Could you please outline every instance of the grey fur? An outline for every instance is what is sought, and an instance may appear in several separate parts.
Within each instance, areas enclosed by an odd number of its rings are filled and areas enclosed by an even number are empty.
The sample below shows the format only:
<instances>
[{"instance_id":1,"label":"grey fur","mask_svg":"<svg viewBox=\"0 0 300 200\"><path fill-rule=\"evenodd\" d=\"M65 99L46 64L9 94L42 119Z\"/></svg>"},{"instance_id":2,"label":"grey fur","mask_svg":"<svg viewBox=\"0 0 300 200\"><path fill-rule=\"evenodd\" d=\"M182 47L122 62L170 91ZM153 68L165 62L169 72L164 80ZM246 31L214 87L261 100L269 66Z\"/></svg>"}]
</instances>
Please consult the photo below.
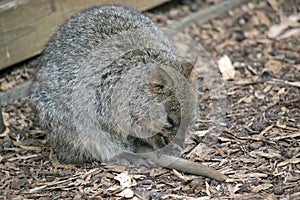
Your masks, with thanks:
<instances>
[{"instance_id":1,"label":"grey fur","mask_svg":"<svg viewBox=\"0 0 300 200\"><path fill-rule=\"evenodd\" d=\"M93 161L108 161L123 152L136 152L138 144L146 144L157 150L173 139L183 140L182 136L178 132L185 133L192 118L196 103L188 80L191 67L189 63L179 56L167 36L155 26L151 20L137 11L119 6L100 6L91 8L74 15L60 27L45 47L39 60L39 66L31 90L31 102L36 109L41 123L49 132L50 143L61 160L65 162L78 163Z\"/></svg>"}]
</instances>

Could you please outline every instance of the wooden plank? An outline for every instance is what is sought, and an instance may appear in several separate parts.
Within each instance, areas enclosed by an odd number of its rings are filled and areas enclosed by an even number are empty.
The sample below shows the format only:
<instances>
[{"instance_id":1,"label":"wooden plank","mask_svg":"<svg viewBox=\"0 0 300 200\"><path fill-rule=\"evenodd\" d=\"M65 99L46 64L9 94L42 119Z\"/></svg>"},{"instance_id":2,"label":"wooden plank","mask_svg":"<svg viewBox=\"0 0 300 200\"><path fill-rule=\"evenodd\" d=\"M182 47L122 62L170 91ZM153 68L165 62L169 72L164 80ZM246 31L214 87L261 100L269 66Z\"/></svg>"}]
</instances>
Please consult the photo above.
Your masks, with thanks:
<instances>
[{"instance_id":1,"label":"wooden plank","mask_svg":"<svg viewBox=\"0 0 300 200\"><path fill-rule=\"evenodd\" d=\"M42 48L49 38L54 32L66 19L71 14L94 5L109 4L113 3L131 7L141 10L148 9L168 1L170 0L154 0L150 1L128 0L77 0L21 0L0 0L0 70L19 62L39 54Z\"/></svg>"}]
</instances>

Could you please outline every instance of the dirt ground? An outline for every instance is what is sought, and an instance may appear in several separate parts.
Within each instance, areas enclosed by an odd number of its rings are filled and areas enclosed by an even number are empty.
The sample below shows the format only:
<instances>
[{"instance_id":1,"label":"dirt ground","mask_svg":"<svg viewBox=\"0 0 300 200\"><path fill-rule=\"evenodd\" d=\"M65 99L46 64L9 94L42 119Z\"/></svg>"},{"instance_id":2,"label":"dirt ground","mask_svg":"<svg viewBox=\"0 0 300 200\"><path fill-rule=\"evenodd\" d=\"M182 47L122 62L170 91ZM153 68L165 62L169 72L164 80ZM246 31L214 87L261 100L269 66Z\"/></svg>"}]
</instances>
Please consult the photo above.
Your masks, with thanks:
<instances>
[{"instance_id":1,"label":"dirt ground","mask_svg":"<svg viewBox=\"0 0 300 200\"><path fill-rule=\"evenodd\" d=\"M212 120L206 111L211 109L215 100L223 102L223 99L214 98L205 87L200 88L200 113L194 129L187 139L187 147L181 155L185 158L208 165L226 174L229 178L224 184L213 180L162 168L149 169L145 167L121 166L113 164L97 163L86 164L82 166L60 164L52 152L45 133L40 127L35 115L29 104L28 98L24 98L11 104L2 107L4 120L7 128L0 136L0 199L171 199L269 199L300 199L300 0L253 0L202 25L195 24L184 32L203 46L215 61L221 71L226 91L226 112L223 119L221 132L217 134L209 129ZM207 0L187 0L172 4L164 9L151 10L148 14L159 25L167 25L204 7L221 1ZM30 78L34 72L37 63L33 60L0 74L0 90L5 90ZM211 136L217 136L213 141Z\"/></svg>"}]
</instances>

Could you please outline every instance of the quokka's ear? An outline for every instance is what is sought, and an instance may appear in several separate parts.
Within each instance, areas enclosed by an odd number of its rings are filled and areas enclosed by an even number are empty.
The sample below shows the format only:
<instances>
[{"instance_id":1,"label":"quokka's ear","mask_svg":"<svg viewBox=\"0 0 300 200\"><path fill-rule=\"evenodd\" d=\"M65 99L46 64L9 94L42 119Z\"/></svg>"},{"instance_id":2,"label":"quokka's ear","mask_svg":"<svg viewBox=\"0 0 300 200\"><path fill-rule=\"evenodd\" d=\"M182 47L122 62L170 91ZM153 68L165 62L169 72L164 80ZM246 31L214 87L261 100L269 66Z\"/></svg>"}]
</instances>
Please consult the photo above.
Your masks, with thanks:
<instances>
[{"instance_id":1,"label":"quokka's ear","mask_svg":"<svg viewBox=\"0 0 300 200\"><path fill-rule=\"evenodd\" d=\"M179 69L181 73L185 78L189 79L192 71L194 67L194 64L191 63L187 61L183 61L179 63Z\"/></svg>"},{"instance_id":2,"label":"quokka's ear","mask_svg":"<svg viewBox=\"0 0 300 200\"><path fill-rule=\"evenodd\" d=\"M174 82L171 76L164 70L160 67L155 67L157 68L152 69L149 80L149 85L151 89L154 89L156 87L164 87L173 88L174 86Z\"/></svg>"}]
</instances>

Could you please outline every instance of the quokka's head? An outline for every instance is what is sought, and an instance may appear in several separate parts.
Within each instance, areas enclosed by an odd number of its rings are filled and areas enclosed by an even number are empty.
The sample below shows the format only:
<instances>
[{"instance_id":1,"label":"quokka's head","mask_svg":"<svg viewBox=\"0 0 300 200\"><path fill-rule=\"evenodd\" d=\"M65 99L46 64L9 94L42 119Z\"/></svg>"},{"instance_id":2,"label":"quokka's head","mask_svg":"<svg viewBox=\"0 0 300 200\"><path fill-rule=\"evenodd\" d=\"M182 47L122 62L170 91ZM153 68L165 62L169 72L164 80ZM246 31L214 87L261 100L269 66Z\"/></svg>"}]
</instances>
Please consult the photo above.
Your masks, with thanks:
<instances>
[{"instance_id":1,"label":"quokka's head","mask_svg":"<svg viewBox=\"0 0 300 200\"><path fill-rule=\"evenodd\" d=\"M153 148L159 149L167 145L172 142L177 137L175 136L182 137L188 129L188 125L192 118L195 107L195 98L194 94L192 81L191 76L191 72L194 66L189 62L185 61L181 61L174 64L169 65L165 66L164 65L155 67L151 70L148 87L153 99L161 103L166 113L165 118L160 130L154 135L150 138L148 138L149 142L155 147Z\"/></svg>"}]
</instances>

